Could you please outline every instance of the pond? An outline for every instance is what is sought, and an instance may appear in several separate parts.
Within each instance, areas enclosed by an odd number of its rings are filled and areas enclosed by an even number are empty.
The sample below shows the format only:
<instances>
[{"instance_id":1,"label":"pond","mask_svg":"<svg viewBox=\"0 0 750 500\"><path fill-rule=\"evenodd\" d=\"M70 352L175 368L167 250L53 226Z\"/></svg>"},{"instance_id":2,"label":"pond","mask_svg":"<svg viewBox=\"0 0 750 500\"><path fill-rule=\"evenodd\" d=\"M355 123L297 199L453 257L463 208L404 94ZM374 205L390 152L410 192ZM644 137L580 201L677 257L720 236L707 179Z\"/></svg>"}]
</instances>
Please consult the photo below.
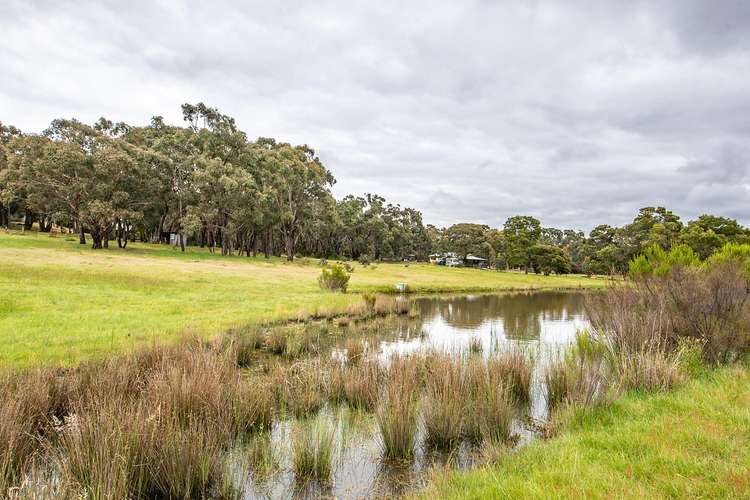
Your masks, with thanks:
<instances>
[{"instance_id":1,"label":"pond","mask_svg":"<svg viewBox=\"0 0 750 500\"><path fill-rule=\"evenodd\" d=\"M373 333L361 333L367 328L353 327L353 335L360 334L368 345L367 351L385 364L395 354L443 352L457 356L474 355L488 356L505 350L520 349L531 356L535 361L530 403L513 421L514 446L522 446L534 437L535 423L546 420L546 407L541 380L545 363L573 339L577 331L588 326L584 308L585 292L546 292L413 298L414 314L387 322L388 327ZM244 476L244 498L311 498L315 497L362 498L397 496L425 485L433 468L468 469L480 463L480 454L474 446L464 442L449 452L428 452L422 444L424 431L419 430L414 458L406 463L393 464L382 461L380 436L373 414L329 404L315 418L326 422L335 430L332 481L325 486L312 482L301 483L295 480L291 455L294 429L301 423L293 418L275 422L271 432L250 444L268 455L262 462L268 465L266 469L237 467ZM346 350L342 339L340 344L332 346L331 355L345 360ZM254 452L241 448L236 451L237 457L245 457Z\"/></svg>"}]
</instances>

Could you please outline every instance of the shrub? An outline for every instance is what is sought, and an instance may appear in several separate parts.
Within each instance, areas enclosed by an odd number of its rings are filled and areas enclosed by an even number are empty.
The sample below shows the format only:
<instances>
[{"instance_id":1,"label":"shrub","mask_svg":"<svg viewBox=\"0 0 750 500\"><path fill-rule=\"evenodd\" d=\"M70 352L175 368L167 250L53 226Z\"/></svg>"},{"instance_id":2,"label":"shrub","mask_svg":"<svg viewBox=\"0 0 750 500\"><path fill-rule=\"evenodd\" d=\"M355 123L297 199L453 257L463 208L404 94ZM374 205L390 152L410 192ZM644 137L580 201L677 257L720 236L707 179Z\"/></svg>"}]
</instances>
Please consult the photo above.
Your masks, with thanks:
<instances>
[{"instance_id":1,"label":"shrub","mask_svg":"<svg viewBox=\"0 0 750 500\"><path fill-rule=\"evenodd\" d=\"M320 287L332 291L346 292L350 276L342 265L338 264L335 264L327 268L322 269L318 282Z\"/></svg>"},{"instance_id":2,"label":"shrub","mask_svg":"<svg viewBox=\"0 0 750 500\"><path fill-rule=\"evenodd\" d=\"M634 273L635 279L627 285L611 287L602 293L593 295L589 301L588 309L592 325L612 342L614 350L625 350L629 352L648 352L656 350L671 352L678 348L681 339L685 338L702 344L704 359L711 364L726 363L741 357L750 350L750 336L746 334L750 326L750 292L742 263L736 259L722 257L711 261L706 266L672 265L667 272L662 270L652 273ZM648 265L659 260L644 258Z\"/></svg>"},{"instance_id":3,"label":"shrub","mask_svg":"<svg viewBox=\"0 0 750 500\"><path fill-rule=\"evenodd\" d=\"M371 262L371 257L367 254L361 254L358 259L358 261L362 266L367 267Z\"/></svg>"}]
</instances>

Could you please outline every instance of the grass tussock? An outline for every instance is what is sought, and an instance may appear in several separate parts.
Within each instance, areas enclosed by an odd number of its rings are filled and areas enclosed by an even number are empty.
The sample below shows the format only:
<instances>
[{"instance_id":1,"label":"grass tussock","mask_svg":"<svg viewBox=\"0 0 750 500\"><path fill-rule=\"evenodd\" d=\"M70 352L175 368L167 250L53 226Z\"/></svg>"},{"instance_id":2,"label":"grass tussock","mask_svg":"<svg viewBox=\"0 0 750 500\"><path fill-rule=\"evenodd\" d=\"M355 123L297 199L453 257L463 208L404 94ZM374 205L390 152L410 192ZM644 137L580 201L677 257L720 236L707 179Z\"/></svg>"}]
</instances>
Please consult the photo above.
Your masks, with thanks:
<instances>
[{"instance_id":1,"label":"grass tussock","mask_svg":"<svg viewBox=\"0 0 750 500\"><path fill-rule=\"evenodd\" d=\"M465 401L466 413L464 425L464 433L471 442L493 441L502 444L507 443L511 438L511 432L513 417L513 400L507 385L503 378L502 372L491 368L491 361L486 362L478 357L469 361L466 367L467 390L462 393Z\"/></svg>"},{"instance_id":2,"label":"grass tussock","mask_svg":"<svg viewBox=\"0 0 750 500\"><path fill-rule=\"evenodd\" d=\"M424 398L422 406L422 414L425 432L425 445L430 448L445 450L450 449L459 443L463 436L464 423L468 409L462 396L468 391L464 366L460 359L454 359L446 355L432 362L430 366L431 372L427 378Z\"/></svg>"},{"instance_id":3,"label":"grass tussock","mask_svg":"<svg viewBox=\"0 0 750 500\"><path fill-rule=\"evenodd\" d=\"M332 480L335 430L332 424L325 418L319 417L302 423L294 432L292 442L292 460L296 480L302 482L313 480L326 484Z\"/></svg>"},{"instance_id":4,"label":"grass tussock","mask_svg":"<svg viewBox=\"0 0 750 500\"><path fill-rule=\"evenodd\" d=\"M346 368L344 376L343 387L344 398L351 407L368 411L372 411L375 407L377 402L380 390L380 386L383 381L382 370L377 360L368 360Z\"/></svg>"},{"instance_id":5,"label":"grass tussock","mask_svg":"<svg viewBox=\"0 0 750 500\"><path fill-rule=\"evenodd\" d=\"M276 389L277 399L281 407L293 415L302 417L311 415L317 412L324 404L330 391L328 387L328 375L327 366L319 360L299 360L289 366L277 366L272 374L272 383Z\"/></svg>"},{"instance_id":6,"label":"grass tussock","mask_svg":"<svg viewBox=\"0 0 750 500\"><path fill-rule=\"evenodd\" d=\"M527 404L530 400L533 370L533 361L519 349L513 349L499 354L490 358L487 363L489 372L491 377L497 377L502 380L505 386L518 404Z\"/></svg>"},{"instance_id":7,"label":"grass tussock","mask_svg":"<svg viewBox=\"0 0 750 500\"><path fill-rule=\"evenodd\" d=\"M416 441L418 408L416 393L418 370L414 358L393 357L388 370L386 383L376 411L376 421L380 431L383 456L386 460L409 460L413 455Z\"/></svg>"}]
</instances>

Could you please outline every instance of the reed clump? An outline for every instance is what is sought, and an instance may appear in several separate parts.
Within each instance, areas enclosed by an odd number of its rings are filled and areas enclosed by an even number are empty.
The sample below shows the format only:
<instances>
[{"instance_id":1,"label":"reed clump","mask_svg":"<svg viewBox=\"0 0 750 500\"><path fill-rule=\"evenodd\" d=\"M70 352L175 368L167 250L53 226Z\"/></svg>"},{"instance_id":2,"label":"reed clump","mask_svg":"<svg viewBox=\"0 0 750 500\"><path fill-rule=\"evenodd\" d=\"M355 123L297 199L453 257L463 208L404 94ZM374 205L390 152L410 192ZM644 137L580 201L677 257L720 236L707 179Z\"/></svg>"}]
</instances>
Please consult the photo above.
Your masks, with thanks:
<instances>
[{"instance_id":1,"label":"reed clump","mask_svg":"<svg viewBox=\"0 0 750 500\"><path fill-rule=\"evenodd\" d=\"M345 345L347 365L356 365L363 359L366 352L367 345L366 342L361 339L357 339L347 338Z\"/></svg>"},{"instance_id":2,"label":"reed clump","mask_svg":"<svg viewBox=\"0 0 750 500\"><path fill-rule=\"evenodd\" d=\"M323 406L329 393L328 382L328 374L325 365L318 360L309 360L303 359L289 366L282 366L276 367L272 377L280 406L295 416L306 416L314 414Z\"/></svg>"},{"instance_id":3,"label":"reed clump","mask_svg":"<svg viewBox=\"0 0 750 500\"><path fill-rule=\"evenodd\" d=\"M335 430L330 422L326 418L319 417L302 423L293 435L292 446L292 459L296 479L302 482L313 480L326 484L330 482L333 470L333 461Z\"/></svg>"},{"instance_id":4,"label":"reed clump","mask_svg":"<svg viewBox=\"0 0 750 500\"><path fill-rule=\"evenodd\" d=\"M468 409L462 396L467 392L467 386L464 366L460 359L453 359L445 355L431 363L431 372L426 381L425 393L422 413L425 431L425 444L430 448L445 450L453 447L459 443L463 435L465 416Z\"/></svg>"},{"instance_id":5,"label":"reed clump","mask_svg":"<svg viewBox=\"0 0 750 500\"><path fill-rule=\"evenodd\" d=\"M508 442L511 438L511 433L513 417L513 400L507 385L498 369L493 371L483 359L473 358L469 362L466 368L467 389L462 394L467 408L464 425L464 433L467 439L475 444L484 441L495 441L502 444Z\"/></svg>"},{"instance_id":6,"label":"reed clump","mask_svg":"<svg viewBox=\"0 0 750 500\"><path fill-rule=\"evenodd\" d=\"M487 363L490 377L499 377L510 392L516 403L521 404L527 404L530 400L533 371L533 361L519 349L514 349L499 354L488 359Z\"/></svg>"},{"instance_id":7,"label":"reed clump","mask_svg":"<svg viewBox=\"0 0 750 500\"><path fill-rule=\"evenodd\" d=\"M344 398L350 406L362 410L371 411L375 408L378 398L380 390L380 386L383 380L381 367L376 360L369 360L352 366L348 366L345 371L343 387Z\"/></svg>"},{"instance_id":8,"label":"reed clump","mask_svg":"<svg viewBox=\"0 0 750 500\"><path fill-rule=\"evenodd\" d=\"M409 460L413 456L416 439L418 408L416 396L417 379L418 371L414 358L393 357L388 372L387 381L376 411L376 421L380 431L383 457L387 460Z\"/></svg>"},{"instance_id":9,"label":"reed clump","mask_svg":"<svg viewBox=\"0 0 750 500\"><path fill-rule=\"evenodd\" d=\"M264 347L270 352L277 355L283 355L287 350L287 345L288 339L286 331L280 328L272 328L265 334Z\"/></svg>"}]
</instances>

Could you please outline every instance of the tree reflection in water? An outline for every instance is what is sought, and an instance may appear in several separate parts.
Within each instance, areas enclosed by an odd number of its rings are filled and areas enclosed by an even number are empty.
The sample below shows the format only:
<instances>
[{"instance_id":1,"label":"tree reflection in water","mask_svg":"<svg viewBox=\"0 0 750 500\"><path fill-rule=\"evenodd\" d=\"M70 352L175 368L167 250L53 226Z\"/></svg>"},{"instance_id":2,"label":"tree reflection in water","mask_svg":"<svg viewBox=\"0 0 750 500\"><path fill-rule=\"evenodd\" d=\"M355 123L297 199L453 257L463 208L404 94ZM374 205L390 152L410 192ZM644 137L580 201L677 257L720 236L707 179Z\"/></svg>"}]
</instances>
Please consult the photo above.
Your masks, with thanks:
<instances>
[{"instance_id":1,"label":"tree reflection in water","mask_svg":"<svg viewBox=\"0 0 750 500\"><path fill-rule=\"evenodd\" d=\"M465 349L473 338L478 340L484 349L492 349L498 342L513 341L528 343L557 344L570 342L577 330L588 326L584 310L585 292L544 291L540 292L521 292L498 295L478 295L447 297L443 296L416 298L415 302L421 322L422 336L399 335L395 343L386 341L383 351L388 352L398 351L406 352L418 349L433 348L444 350Z\"/></svg>"}]
</instances>

